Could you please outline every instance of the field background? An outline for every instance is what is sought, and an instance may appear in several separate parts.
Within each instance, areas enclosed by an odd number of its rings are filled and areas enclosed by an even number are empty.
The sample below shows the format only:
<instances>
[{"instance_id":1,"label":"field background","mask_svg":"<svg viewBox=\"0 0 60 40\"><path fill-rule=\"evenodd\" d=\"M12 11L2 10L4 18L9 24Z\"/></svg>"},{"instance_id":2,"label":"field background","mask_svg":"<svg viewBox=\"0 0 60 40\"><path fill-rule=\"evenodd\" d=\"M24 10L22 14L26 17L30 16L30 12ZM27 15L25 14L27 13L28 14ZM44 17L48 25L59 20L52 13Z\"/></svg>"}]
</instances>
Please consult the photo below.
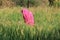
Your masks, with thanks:
<instances>
[{"instance_id":1,"label":"field background","mask_svg":"<svg viewBox=\"0 0 60 40\"><path fill-rule=\"evenodd\" d=\"M0 6L0 40L60 40L60 5L59 7L60 3L58 1L57 4L53 6L51 6L51 7L47 5L48 6L42 5L40 5L36 7L36 6L31 7L27 8L31 11L32 11L33 15L34 15L35 25L33 26L27 25L24 23L23 16L21 12L21 11L23 7L19 6L20 5L16 6L17 5L12 6L7 4L9 6L7 6L3 3L5 5ZM7 0L3 1L5 2ZM58 7L57 5L58 3ZM56 1L57 1L58 0L56 0ZM25 6L26 6L26 5L25 4Z\"/></svg>"}]
</instances>

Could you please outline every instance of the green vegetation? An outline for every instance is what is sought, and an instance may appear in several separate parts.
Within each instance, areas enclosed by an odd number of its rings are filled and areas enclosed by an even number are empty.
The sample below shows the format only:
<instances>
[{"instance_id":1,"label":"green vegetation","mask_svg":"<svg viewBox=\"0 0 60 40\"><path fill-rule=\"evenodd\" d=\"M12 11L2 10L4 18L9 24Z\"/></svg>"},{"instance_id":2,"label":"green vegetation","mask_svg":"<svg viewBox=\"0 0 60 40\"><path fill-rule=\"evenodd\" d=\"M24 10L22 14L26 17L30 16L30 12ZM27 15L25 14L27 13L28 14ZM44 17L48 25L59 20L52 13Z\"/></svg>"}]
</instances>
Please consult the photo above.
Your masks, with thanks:
<instances>
[{"instance_id":1,"label":"green vegetation","mask_svg":"<svg viewBox=\"0 0 60 40\"><path fill-rule=\"evenodd\" d=\"M21 12L20 12L22 8L18 7L13 7L15 8L6 8L0 9L0 40L60 40L60 9L58 8L42 7L34 8L29 8L29 11L30 9L33 13L35 21L35 25L32 27L28 25L25 24L22 16Z\"/></svg>"},{"instance_id":2,"label":"green vegetation","mask_svg":"<svg viewBox=\"0 0 60 40\"><path fill-rule=\"evenodd\" d=\"M27 7L29 5L31 7L35 7L44 5L45 6L50 6L48 5L56 7L60 7L60 0L29 0L29 2L28 4L28 0L0 0L0 7L11 7L16 6L20 6L24 7L22 6Z\"/></svg>"},{"instance_id":3,"label":"green vegetation","mask_svg":"<svg viewBox=\"0 0 60 40\"><path fill-rule=\"evenodd\" d=\"M60 40L60 0L29 0L29 3L28 0L0 0L0 40ZM33 12L35 23L35 25L33 26L28 25L24 23L23 17L21 11L22 7L28 7L29 10Z\"/></svg>"}]
</instances>

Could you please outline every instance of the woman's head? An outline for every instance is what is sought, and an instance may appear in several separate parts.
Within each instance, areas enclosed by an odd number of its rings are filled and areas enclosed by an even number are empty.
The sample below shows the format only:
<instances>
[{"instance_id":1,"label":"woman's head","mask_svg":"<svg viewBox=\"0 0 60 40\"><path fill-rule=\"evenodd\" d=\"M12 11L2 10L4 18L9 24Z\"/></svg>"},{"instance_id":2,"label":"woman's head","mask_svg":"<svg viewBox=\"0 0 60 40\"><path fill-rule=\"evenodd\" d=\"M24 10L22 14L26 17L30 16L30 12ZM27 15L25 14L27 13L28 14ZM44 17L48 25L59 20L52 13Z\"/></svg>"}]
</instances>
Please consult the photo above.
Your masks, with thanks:
<instances>
[{"instance_id":1,"label":"woman's head","mask_svg":"<svg viewBox=\"0 0 60 40\"><path fill-rule=\"evenodd\" d=\"M28 13L28 9L26 8L24 8L21 10L22 14Z\"/></svg>"}]
</instances>

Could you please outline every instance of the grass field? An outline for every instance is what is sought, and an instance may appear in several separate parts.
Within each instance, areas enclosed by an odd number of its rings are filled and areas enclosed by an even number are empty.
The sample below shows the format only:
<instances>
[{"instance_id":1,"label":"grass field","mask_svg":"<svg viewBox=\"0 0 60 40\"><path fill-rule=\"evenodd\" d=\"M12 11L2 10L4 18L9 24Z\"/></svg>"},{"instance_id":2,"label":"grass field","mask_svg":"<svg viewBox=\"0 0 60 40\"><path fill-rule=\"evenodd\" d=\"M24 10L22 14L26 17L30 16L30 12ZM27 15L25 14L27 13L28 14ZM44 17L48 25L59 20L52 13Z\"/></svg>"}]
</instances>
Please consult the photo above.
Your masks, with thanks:
<instances>
[{"instance_id":1,"label":"grass field","mask_svg":"<svg viewBox=\"0 0 60 40\"><path fill-rule=\"evenodd\" d=\"M53 8L49 7L40 7L34 8L36 7L32 8L32 7L28 9L33 12L34 17L35 21L35 23L34 27L32 27L28 25L25 24L22 16L21 11L22 8L20 7L15 7L13 8L6 8L0 9L0 40L60 40L60 8L55 8L51 7Z\"/></svg>"}]
</instances>

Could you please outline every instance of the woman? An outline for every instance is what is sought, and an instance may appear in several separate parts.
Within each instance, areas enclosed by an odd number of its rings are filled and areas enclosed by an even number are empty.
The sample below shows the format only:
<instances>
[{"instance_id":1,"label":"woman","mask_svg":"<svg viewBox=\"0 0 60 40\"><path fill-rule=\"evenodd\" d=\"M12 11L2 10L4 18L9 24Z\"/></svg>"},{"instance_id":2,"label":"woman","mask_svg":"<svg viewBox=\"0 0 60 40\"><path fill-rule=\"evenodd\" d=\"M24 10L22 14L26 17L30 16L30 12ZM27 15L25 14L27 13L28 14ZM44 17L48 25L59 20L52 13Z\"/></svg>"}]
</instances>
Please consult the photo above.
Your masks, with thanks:
<instances>
[{"instance_id":1,"label":"woman","mask_svg":"<svg viewBox=\"0 0 60 40\"><path fill-rule=\"evenodd\" d=\"M32 12L27 9L28 8L23 8L22 11L22 13L24 20L25 23L30 25L33 26L34 24L34 18Z\"/></svg>"}]
</instances>

